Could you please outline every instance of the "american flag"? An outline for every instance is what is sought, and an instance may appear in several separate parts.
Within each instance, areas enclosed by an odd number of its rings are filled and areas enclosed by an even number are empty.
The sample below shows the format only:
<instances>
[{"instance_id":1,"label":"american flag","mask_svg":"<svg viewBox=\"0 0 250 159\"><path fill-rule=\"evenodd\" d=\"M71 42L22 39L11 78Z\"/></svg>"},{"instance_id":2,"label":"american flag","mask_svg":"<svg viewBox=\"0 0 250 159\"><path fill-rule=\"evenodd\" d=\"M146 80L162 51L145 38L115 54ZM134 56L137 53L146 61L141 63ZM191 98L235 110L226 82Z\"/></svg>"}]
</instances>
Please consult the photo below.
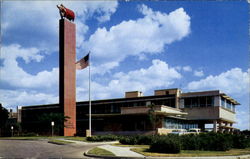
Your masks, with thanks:
<instances>
[{"instance_id":1,"label":"american flag","mask_svg":"<svg viewBox=\"0 0 250 159\"><path fill-rule=\"evenodd\" d=\"M80 60L76 62L76 69L79 70L86 68L88 65L89 67L89 52L85 57Z\"/></svg>"}]
</instances>

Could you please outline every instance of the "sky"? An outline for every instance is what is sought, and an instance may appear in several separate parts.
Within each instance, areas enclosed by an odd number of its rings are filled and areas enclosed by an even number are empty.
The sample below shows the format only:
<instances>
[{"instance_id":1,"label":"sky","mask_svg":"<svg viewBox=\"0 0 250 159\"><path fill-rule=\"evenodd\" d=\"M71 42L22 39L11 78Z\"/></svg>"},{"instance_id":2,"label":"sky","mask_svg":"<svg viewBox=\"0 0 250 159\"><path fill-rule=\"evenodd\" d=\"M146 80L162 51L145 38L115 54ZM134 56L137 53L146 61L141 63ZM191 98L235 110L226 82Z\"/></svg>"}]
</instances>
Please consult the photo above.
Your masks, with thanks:
<instances>
[{"instance_id":1,"label":"sky","mask_svg":"<svg viewBox=\"0 0 250 159\"><path fill-rule=\"evenodd\" d=\"M90 49L92 100L124 97L124 91L141 91L146 95L153 95L154 89L181 88L183 92L214 90L220 90L238 101L241 105L236 107L237 115L237 123L234 125L242 130L249 129L249 84L248 21L248 5L246 1L202 1L198 2L190 1L184 2L178 1L57 1L1 1L1 42L0 65L0 101L5 108L14 109L18 106L58 103L59 99L59 65L59 39L59 22L60 16L56 5L62 3L75 12L76 16L75 22L76 26L77 60L82 59ZM88 69L76 71L76 87L77 101L88 100Z\"/></svg>"}]
</instances>

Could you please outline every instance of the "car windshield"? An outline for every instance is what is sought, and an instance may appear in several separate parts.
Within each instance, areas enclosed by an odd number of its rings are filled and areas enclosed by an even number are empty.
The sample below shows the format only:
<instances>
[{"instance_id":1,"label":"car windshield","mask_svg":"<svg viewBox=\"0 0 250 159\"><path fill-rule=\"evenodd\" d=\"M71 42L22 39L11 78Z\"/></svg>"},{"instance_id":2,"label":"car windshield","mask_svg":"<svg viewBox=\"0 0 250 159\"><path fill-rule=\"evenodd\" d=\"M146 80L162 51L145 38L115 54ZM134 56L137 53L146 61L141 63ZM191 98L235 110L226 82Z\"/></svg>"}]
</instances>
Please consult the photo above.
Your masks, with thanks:
<instances>
[{"instance_id":1,"label":"car windshield","mask_svg":"<svg viewBox=\"0 0 250 159\"><path fill-rule=\"evenodd\" d=\"M189 132L198 132L195 130L189 130Z\"/></svg>"}]
</instances>

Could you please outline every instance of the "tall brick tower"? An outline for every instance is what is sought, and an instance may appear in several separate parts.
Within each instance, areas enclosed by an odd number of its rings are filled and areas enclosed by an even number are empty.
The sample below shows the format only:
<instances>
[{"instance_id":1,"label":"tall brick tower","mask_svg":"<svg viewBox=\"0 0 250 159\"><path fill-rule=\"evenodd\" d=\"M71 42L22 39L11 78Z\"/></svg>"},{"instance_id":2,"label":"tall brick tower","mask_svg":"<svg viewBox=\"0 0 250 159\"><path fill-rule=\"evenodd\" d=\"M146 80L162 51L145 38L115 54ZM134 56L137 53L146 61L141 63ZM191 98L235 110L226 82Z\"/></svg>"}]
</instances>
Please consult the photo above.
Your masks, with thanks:
<instances>
[{"instance_id":1,"label":"tall brick tower","mask_svg":"<svg viewBox=\"0 0 250 159\"><path fill-rule=\"evenodd\" d=\"M69 117L65 123L64 124L65 128L64 126L63 134L60 135L69 136L73 136L76 132L76 81L76 69L75 65L76 55L76 28L74 23L66 19L60 19L59 22L59 67L60 65L59 72L59 102L61 109L65 116Z\"/></svg>"}]
</instances>

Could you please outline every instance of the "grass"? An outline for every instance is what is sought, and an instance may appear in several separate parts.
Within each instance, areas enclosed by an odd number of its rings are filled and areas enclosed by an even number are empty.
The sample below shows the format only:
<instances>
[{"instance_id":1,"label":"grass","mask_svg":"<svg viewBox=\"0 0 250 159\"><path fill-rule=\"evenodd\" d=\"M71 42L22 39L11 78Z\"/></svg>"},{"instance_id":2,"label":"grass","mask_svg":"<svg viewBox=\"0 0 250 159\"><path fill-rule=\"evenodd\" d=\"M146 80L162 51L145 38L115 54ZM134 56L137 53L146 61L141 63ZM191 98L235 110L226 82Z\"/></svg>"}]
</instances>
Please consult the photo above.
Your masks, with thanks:
<instances>
[{"instance_id":1,"label":"grass","mask_svg":"<svg viewBox=\"0 0 250 159\"><path fill-rule=\"evenodd\" d=\"M68 140L80 141L85 142L90 142L86 140L86 137L63 137Z\"/></svg>"},{"instance_id":2,"label":"grass","mask_svg":"<svg viewBox=\"0 0 250 159\"><path fill-rule=\"evenodd\" d=\"M88 150L88 154L94 155L105 156L114 156L116 155L111 152L101 148L95 147L97 148L94 148L89 151Z\"/></svg>"},{"instance_id":3,"label":"grass","mask_svg":"<svg viewBox=\"0 0 250 159\"><path fill-rule=\"evenodd\" d=\"M110 144L113 146L126 147L137 147L148 148L148 145L126 145L119 143Z\"/></svg>"},{"instance_id":4,"label":"grass","mask_svg":"<svg viewBox=\"0 0 250 159\"><path fill-rule=\"evenodd\" d=\"M35 140L44 139L48 139L61 138L61 136L52 136L54 137L48 136L31 136L25 137L19 136L21 137L18 136L14 136L16 137L0 137L0 141L1 139L8 140Z\"/></svg>"},{"instance_id":5,"label":"grass","mask_svg":"<svg viewBox=\"0 0 250 159\"><path fill-rule=\"evenodd\" d=\"M52 143L56 144L63 145L74 143L74 142L67 141L63 140L53 139L55 140L49 140L48 143Z\"/></svg>"},{"instance_id":6,"label":"grass","mask_svg":"<svg viewBox=\"0 0 250 159\"><path fill-rule=\"evenodd\" d=\"M186 150L182 150L181 153L177 154L169 154L161 153L149 152L149 148L148 146L146 147L134 148L130 149L135 152L139 153L145 156L162 157L192 157L209 156L234 156L250 154L250 148L242 149L232 149L228 151L204 151Z\"/></svg>"}]
</instances>

